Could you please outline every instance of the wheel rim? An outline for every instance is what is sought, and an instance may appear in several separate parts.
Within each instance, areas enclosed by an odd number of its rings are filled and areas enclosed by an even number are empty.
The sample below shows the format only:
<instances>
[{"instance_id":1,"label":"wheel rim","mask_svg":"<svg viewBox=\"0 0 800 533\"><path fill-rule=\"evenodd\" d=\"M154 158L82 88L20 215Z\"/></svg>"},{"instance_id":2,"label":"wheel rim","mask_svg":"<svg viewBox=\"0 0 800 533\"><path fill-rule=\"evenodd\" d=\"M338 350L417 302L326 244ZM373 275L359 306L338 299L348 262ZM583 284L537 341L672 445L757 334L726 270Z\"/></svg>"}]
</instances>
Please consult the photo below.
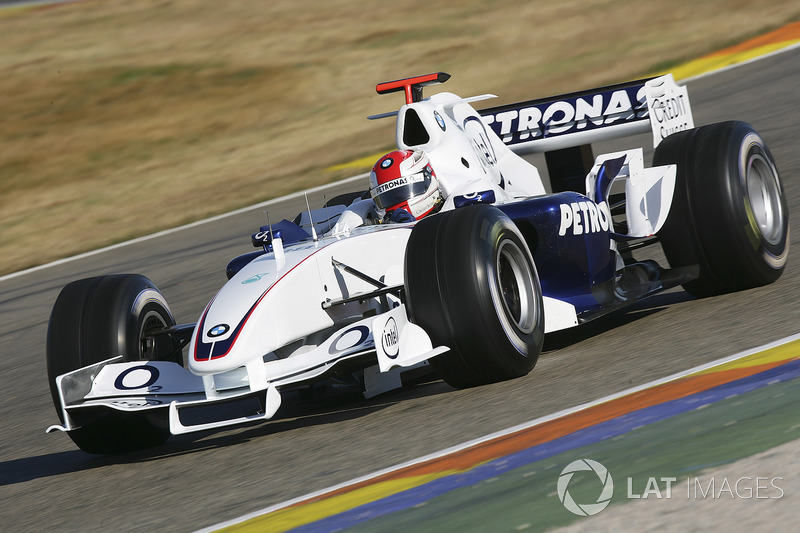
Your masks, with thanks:
<instances>
[{"instance_id":1,"label":"wheel rim","mask_svg":"<svg viewBox=\"0 0 800 533\"><path fill-rule=\"evenodd\" d=\"M527 259L527 254L513 241L506 239L500 243L496 259L492 294L493 302L502 326L508 337L516 344L523 343L519 337L520 333L528 335L534 331L538 318L538 308L536 304L536 294L533 281L535 275Z\"/></svg>"},{"instance_id":2,"label":"wheel rim","mask_svg":"<svg viewBox=\"0 0 800 533\"><path fill-rule=\"evenodd\" d=\"M149 311L145 316L143 320L139 335L139 360L143 360L147 361L154 360L158 360L160 354L156 354L156 346L151 335L152 332L160 329L164 329L170 326L158 311Z\"/></svg>"},{"instance_id":3,"label":"wheel rim","mask_svg":"<svg viewBox=\"0 0 800 533\"><path fill-rule=\"evenodd\" d=\"M753 218L762 237L770 244L777 245L781 241L784 224L784 214L781 201L781 192L776 171L761 153L757 152L751 154L747 162L746 177L748 196L748 201Z\"/></svg>"}]
</instances>

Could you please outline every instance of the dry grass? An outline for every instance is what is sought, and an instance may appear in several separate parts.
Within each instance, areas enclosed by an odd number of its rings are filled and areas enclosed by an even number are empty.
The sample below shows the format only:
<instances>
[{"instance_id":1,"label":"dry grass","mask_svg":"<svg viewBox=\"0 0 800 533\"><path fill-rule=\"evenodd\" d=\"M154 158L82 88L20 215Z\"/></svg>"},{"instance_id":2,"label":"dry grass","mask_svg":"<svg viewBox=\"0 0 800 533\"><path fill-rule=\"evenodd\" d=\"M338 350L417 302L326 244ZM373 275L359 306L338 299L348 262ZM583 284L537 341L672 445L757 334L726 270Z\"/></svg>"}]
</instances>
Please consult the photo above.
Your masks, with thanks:
<instances>
[{"instance_id":1,"label":"dry grass","mask_svg":"<svg viewBox=\"0 0 800 533\"><path fill-rule=\"evenodd\" d=\"M464 95L492 92L502 95L498 104L636 78L662 65L690 59L800 17L797 1L677 0L441 1L360 2L343 0L304 0L293 2L193 0L92 0L64 5L0 11L0 258L0 275L347 176L354 171L325 171L328 167L392 147L394 126L388 121L368 122L364 116L394 109L401 103L400 96L376 96L373 85L380 81L442 70L454 75L445 89Z\"/></svg>"}]
</instances>

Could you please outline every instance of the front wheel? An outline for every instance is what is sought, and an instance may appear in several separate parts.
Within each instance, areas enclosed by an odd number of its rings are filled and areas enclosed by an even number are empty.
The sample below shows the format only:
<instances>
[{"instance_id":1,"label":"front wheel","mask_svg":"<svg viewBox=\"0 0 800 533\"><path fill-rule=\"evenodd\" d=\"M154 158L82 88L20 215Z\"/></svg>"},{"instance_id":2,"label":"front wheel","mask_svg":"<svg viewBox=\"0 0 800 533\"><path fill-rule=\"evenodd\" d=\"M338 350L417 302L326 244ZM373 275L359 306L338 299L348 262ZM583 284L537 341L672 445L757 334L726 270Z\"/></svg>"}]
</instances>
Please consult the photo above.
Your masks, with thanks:
<instances>
[{"instance_id":1,"label":"front wheel","mask_svg":"<svg viewBox=\"0 0 800 533\"><path fill-rule=\"evenodd\" d=\"M173 347L155 343L150 333L175 325L175 321L166 301L153 283L144 276L128 274L97 277L75 281L64 287L55 302L49 322L46 351L48 378L55 407L61 417L61 405L55 381L59 375L121 355L124 361L155 360L171 360L182 363L181 353L175 353ZM101 454L125 452L162 444L170 435L167 421L150 414L101 411L90 414L87 419L75 421L81 426L67 433L79 448L89 453Z\"/></svg>"},{"instance_id":2,"label":"front wheel","mask_svg":"<svg viewBox=\"0 0 800 533\"><path fill-rule=\"evenodd\" d=\"M536 270L528 246L515 224L496 207L476 205L462 208L423 219L414 227L407 246L405 262L405 287L411 320L427 331L435 345L447 345L450 351L431 359L430 363L448 384L462 388L524 376L535 366L543 343L544 322L542 294Z\"/></svg>"},{"instance_id":3,"label":"front wheel","mask_svg":"<svg viewBox=\"0 0 800 533\"><path fill-rule=\"evenodd\" d=\"M774 282L783 272L789 248L789 214L781 180L772 156L763 139L750 125L743 122L729 121L680 132L667 137L657 148L654 157L654 165L677 164L676 187L668 219L658 234L668 261L672 267L699 265L700 277L684 285L684 289L692 295L700 297L746 289Z\"/></svg>"}]
</instances>

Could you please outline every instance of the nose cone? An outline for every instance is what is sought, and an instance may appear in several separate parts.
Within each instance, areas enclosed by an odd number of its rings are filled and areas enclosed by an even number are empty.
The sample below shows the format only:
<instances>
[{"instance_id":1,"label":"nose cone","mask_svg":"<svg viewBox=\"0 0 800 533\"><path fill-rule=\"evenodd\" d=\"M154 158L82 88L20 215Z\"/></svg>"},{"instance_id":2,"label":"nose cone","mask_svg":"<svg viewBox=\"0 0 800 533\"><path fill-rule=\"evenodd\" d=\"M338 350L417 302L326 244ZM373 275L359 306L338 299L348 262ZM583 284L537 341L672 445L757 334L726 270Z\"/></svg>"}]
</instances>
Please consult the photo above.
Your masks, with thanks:
<instances>
[{"instance_id":1,"label":"nose cone","mask_svg":"<svg viewBox=\"0 0 800 533\"><path fill-rule=\"evenodd\" d=\"M271 329L269 319L255 319L264 313L261 308L277 281L298 265L297 260L279 270L273 254L267 254L257 258L243 268L227 282L205 309L199 320L189 348L189 368L199 375L226 371L244 365L253 358L262 356L274 348L279 336ZM254 342L250 331L257 322L259 331L258 342Z\"/></svg>"},{"instance_id":2,"label":"nose cone","mask_svg":"<svg viewBox=\"0 0 800 533\"><path fill-rule=\"evenodd\" d=\"M411 231L411 227L399 225L395 228L369 227L356 229L350 237L340 239L331 237L315 242L301 243L287 248L280 265L271 253L256 258L227 282L201 315L189 348L189 368L199 375L226 372L259 360L287 357L285 353L275 354L276 350L298 340L315 345L322 341L319 334L338 324L345 324L361 318L364 313L381 304L374 298L333 307L324 307L323 303L375 291L375 286L357 276L340 270L333 265L340 262L375 279L383 278L389 271L402 270L405 246ZM274 379L282 376L269 376Z\"/></svg>"}]
</instances>

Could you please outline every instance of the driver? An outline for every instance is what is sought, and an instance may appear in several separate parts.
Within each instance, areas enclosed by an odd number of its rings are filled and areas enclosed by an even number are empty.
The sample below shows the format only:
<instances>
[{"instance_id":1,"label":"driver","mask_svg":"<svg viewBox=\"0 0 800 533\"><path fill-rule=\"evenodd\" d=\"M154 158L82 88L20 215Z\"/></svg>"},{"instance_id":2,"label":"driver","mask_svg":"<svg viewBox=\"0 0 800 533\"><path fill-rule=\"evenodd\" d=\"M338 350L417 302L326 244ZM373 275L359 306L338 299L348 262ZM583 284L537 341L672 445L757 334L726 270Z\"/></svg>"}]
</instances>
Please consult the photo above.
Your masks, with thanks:
<instances>
[{"instance_id":1,"label":"driver","mask_svg":"<svg viewBox=\"0 0 800 533\"><path fill-rule=\"evenodd\" d=\"M408 222L422 218L439 210L444 202L438 185L438 181L426 154L421 151L395 150L381 157L374 166L370 175L370 194L379 210L383 212L383 221Z\"/></svg>"}]
</instances>

